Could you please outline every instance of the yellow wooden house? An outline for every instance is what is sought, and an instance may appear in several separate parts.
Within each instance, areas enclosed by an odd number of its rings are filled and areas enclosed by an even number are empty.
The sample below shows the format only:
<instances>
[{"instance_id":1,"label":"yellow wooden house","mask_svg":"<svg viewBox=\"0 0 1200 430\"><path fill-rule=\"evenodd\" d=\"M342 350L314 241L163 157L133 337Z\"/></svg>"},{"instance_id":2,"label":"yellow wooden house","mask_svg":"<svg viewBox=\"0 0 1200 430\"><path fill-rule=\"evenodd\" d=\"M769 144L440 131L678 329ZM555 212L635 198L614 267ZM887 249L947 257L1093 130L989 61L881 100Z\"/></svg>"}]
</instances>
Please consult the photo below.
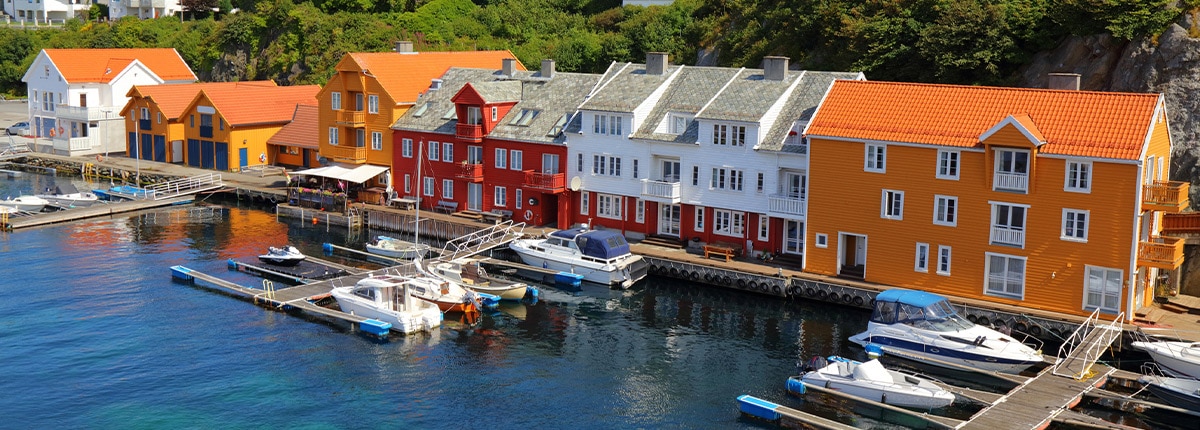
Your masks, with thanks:
<instances>
[{"instance_id":1,"label":"yellow wooden house","mask_svg":"<svg viewBox=\"0 0 1200 430\"><path fill-rule=\"evenodd\" d=\"M269 164L267 140L292 120L297 104L313 105L320 86L315 85L301 86L269 87L220 87L201 90L185 108L180 117L184 132L184 159L189 166L225 171L235 171L248 166Z\"/></svg>"},{"instance_id":2,"label":"yellow wooden house","mask_svg":"<svg viewBox=\"0 0 1200 430\"><path fill-rule=\"evenodd\" d=\"M250 87L276 87L275 82L267 80L235 82L146 85L133 86L126 94L129 100L121 110L120 115L124 118L127 154L132 157L162 162L184 163L184 123L179 119L185 109L196 97L201 90L208 89Z\"/></svg>"},{"instance_id":3,"label":"yellow wooden house","mask_svg":"<svg viewBox=\"0 0 1200 430\"><path fill-rule=\"evenodd\" d=\"M1183 241L1160 235L1162 212L1177 212L1188 206L1188 184L1167 180L1172 147L1163 95L942 85L860 81L836 81L806 130L811 159L804 271L929 292L1076 315L1088 315L1097 310L1107 318L1132 319L1136 310L1150 303L1183 261Z\"/></svg>"}]
</instances>

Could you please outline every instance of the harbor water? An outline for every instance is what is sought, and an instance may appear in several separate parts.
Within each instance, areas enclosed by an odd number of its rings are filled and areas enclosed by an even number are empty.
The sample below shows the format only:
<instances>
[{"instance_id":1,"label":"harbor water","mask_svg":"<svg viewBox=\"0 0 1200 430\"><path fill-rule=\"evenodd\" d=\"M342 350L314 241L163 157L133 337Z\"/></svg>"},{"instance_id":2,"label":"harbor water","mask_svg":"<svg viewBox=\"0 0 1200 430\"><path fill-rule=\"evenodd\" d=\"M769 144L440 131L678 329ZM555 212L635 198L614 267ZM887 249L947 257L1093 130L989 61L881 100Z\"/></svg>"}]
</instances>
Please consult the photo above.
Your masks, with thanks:
<instances>
[{"instance_id":1,"label":"harbor water","mask_svg":"<svg viewBox=\"0 0 1200 430\"><path fill-rule=\"evenodd\" d=\"M0 234L0 359L6 371L0 382L0 408L6 415L5 427L28 428L468 428L757 428L765 425L739 417L735 396L748 394L865 428L906 428L874 411L829 398L788 397L783 383L810 356L839 354L861 359L864 353L846 338L866 327L867 310L756 296L654 277L622 292L588 284L582 291L565 291L544 285L542 299L532 304L508 304L470 325L453 315L434 333L377 339L346 328L265 309L222 294L172 281L168 267L181 265L253 287L262 280L227 269L227 258L251 262L269 246L292 243L309 255L319 255L324 242L360 249L370 232L353 233L342 227L278 219L267 210L233 202L199 204ZM48 177L32 175L0 181L0 198L44 187Z\"/></svg>"}]
</instances>

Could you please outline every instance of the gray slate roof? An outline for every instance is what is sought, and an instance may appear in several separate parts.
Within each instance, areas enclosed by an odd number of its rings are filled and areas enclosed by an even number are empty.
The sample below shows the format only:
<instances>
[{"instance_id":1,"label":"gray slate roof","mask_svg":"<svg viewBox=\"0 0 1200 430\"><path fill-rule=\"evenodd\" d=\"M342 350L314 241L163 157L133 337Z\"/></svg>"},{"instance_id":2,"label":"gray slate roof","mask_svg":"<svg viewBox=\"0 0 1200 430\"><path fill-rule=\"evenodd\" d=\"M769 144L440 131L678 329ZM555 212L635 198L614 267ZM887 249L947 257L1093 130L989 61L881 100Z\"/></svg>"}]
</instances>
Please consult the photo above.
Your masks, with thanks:
<instances>
[{"instance_id":1,"label":"gray slate roof","mask_svg":"<svg viewBox=\"0 0 1200 430\"><path fill-rule=\"evenodd\" d=\"M788 70L783 80L775 81L764 79L763 71L759 69L745 69L725 88L713 102L698 115L698 119L725 121L758 122L769 109L796 79L799 79L803 72Z\"/></svg>"},{"instance_id":2,"label":"gray slate roof","mask_svg":"<svg viewBox=\"0 0 1200 430\"><path fill-rule=\"evenodd\" d=\"M642 64L624 63L626 64L615 63L605 75L605 82L597 92L580 109L613 112L631 112L650 95L653 91L661 86L680 66L668 66L662 75L651 75L646 73L646 66Z\"/></svg>"},{"instance_id":3,"label":"gray slate roof","mask_svg":"<svg viewBox=\"0 0 1200 430\"><path fill-rule=\"evenodd\" d=\"M392 129L433 132L448 134L456 133L457 120L443 118L448 110L453 108L454 104L451 99L467 82L487 82L497 79L502 76L498 70L484 69L451 68L441 77L442 81L441 88L437 90L428 90L417 99L415 104L393 124Z\"/></svg>"},{"instance_id":4,"label":"gray slate roof","mask_svg":"<svg viewBox=\"0 0 1200 430\"><path fill-rule=\"evenodd\" d=\"M737 74L739 69L711 67L684 67L662 96L658 103L650 112L640 128L631 136L634 138L683 143L696 143L698 126L693 120L684 132L678 135L667 133L655 133L654 131L669 113L683 113L694 115L707 104L727 82Z\"/></svg>"},{"instance_id":5,"label":"gray slate roof","mask_svg":"<svg viewBox=\"0 0 1200 430\"><path fill-rule=\"evenodd\" d=\"M470 83L476 92L489 104L521 100L521 83L518 81L497 81L493 82L476 82Z\"/></svg>"},{"instance_id":6,"label":"gray slate roof","mask_svg":"<svg viewBox=\"0 0 1200 430\"><path fill-rule=\"evenodd\" d=\"M834 80L845 79L858 79L861 74L848 72L820 72L808 71L803 74L803 79L793 91L780 112L778 119L770 130L766 132L758 147L759 150L772 151L798 152L799 148L784 148L785 140L790 129L795 121L809 121Z\"/></svg>"}]
</instances>

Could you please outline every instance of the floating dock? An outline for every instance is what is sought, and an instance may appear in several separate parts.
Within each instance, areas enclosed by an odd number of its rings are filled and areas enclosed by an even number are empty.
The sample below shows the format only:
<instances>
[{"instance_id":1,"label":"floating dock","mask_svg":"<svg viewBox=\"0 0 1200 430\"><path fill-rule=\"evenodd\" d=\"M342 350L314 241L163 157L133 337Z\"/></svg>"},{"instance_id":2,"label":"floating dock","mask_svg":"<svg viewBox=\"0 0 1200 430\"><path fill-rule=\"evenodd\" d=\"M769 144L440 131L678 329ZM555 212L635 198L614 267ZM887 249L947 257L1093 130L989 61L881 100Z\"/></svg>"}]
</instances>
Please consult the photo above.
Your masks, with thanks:
<instances>
[{"instance_id":1,"label":"floating dock","mask_svg":"<svg viewBox=\"0 0 1200 430\"><path fill-rule=\"evenodd\" d=\"M351 274L359 274L367 272L366 270L340 264L306 255L306 259L293 266L282 266L266 264L261 265L237 261L230 258L227 263L230 269L253 274L257 276L272 277L296 284L307 283L327 279L335 278Z\"/></svg>"},{"instance_id":2,"label":"floating dock","mask_svg":"<svg viewBox=\"0 0 1200 430\"><path fill-rule=\"evenodd\" d=\"M15 230L99 217L109 217L118 214L162 207L186 204L193 202L193 198L189 196L182 196L173 198L160 200L147 200L129 201L107 204L95 204L91 206L53 212L38 213L28 216L10 218L9 223L6 227L10 230Z\"/></svg>"}]
</instances>

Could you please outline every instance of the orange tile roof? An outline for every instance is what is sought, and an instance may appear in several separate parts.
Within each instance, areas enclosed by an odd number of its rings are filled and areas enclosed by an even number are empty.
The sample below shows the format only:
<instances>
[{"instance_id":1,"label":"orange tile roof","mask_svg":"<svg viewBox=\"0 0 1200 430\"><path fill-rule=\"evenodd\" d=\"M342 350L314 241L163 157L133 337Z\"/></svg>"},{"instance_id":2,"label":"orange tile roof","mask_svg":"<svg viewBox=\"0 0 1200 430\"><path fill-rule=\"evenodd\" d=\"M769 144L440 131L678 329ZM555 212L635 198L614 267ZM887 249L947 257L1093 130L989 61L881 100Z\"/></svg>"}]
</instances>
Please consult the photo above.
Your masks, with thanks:
<instances>
[{"instance_id":1,"label":"orange tile roof","mask_svg":"<svg viewBox=\"0 0 1200 430\"><path fill-rule=\"evenodd\" d=\"M107 83L130 64L135 58L161 78L168 81L179 80L196 80L196 76L174 48L115 48L113 49L45 49L44 51L68 83L93 82Z\"/></svg>"},{"instance_id":2,"label":"orange tile roof","mask_svg":"<svg viewBox=\"0 0 1200 430\"><path fill-rule=\"evenodd\" d=\"M267 140L268 144L315 149L319 148L318 129L318 106L314 105L301 104L296 106L291 123L283 126L280 130Z\"/></svg>"},{"instance_id":3,"label":"orange tile roof","mask_svg":"<svg viewBox=\"0 0 1200 430\"><path fill-rule=\"evenodd\" d=\"M223 82L184 84L142 85L131 88L127 96L132 97L136 95L149 99L157 105L159 110L167 116L168 120L174 120L180 117L201 90L227 87L234 88L250 86L265 87L275 87L276 85L272 80L258 81ZM122 115L126 114L123 109Z\"/></svg>"},{"instance_id":4,"label":"orange tile roof","mask_svg":"<svg viewBox=\"0 0 1200 430\"><path fill-rule=\"evenodd\" d=\"M225 87L206 89L200 92L211 101L213 106L231 126L261 124L274 124L291 122L297 104L316 105L316 94L322 89L319 85L304 85L302 86L262 87L255 86ZM186 108L190 111L200 96Z\"/></svg>"},{"instance_id":5,"label":"orange tile roof","mask_svg":"<svg viewBox=\"0 0 1200 430\"><path fill-rule=\"evenodd\" d=\"M470 68L500 69L504 58L516 58L509 50L498 50L496 51L459 51L403 53L391 52L365 53L347 53L360 68L368 71L380 84L396 103L414 103L420 93L428 89L432 79L440 77L451 67ZM525 67L518 61L515 68L524 71Z\"/></svg>"},{"instance_id":6,"label":"orange tile roof","mask_svg":"<svg viewBox=\"0 0 1200 430\"><path fill-rule=\"evenodd\" d=\"M982 134L1011 115L1030 130L1039 131L1047 143L1039 149L1039 153L1138 160L1160 99L1159 94L1145 94L903 83L894 82L841 80L835 82L808 127L807 135L966 147L981 147L979 139Z\"/></svg>"}]
</instances>

